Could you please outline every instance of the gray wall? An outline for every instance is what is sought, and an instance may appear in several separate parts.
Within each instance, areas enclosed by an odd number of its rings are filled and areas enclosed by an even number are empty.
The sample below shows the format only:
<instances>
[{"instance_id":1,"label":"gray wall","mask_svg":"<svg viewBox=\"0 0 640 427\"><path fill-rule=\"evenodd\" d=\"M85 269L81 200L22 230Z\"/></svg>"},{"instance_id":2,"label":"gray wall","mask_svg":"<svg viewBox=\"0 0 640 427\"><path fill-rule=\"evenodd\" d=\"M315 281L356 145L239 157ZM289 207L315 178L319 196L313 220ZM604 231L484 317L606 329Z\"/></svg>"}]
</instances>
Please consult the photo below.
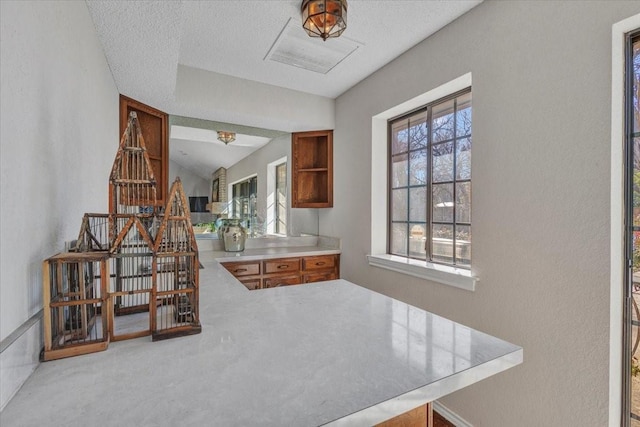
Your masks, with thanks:
<instances>
[{"instance_id":1,"label":"gray wall","mask_svg":"<svg viewBox=\"0 0 640 427\"><path fill-rule=\"evenodd\" d=\"M195 174L188 168L184 168L174 161L169 161L169 185L172 185L176 177L180 177L186 197L195 196L207 196L211 202L211 184L210 180L201 177Z\"/></svg>"},{"instance_id":2,"label":"gray wall","mask_svg":"<svg viewBox=\"0 0 640 427\"><path fill-rule=\"evenodd\" d=\"M287 134L273 139L265 146L228 168L227 173L227 181L228 185L256 173L258 177L258 192L257 205L258 213L263 219L267 219L267 165L283 157L287 156L287 186L291 189L291 135ZM318 235L318 209L291 209L290 199L288 200L287 221L287 235L292 236L299 236L303 234ZM233 192L229 191L229 201Z\"/></svg>"},{"instance_id":3,"label":"gray wall","mask_svg":"<svg viewBox=\"0 0 640 427\"><path fill-rule=\"evenodd\" d=\"M613 23L640 12L640 2L504 2L486 1L336 99L334 209L320 210L320 234L341 236L343 245L341 272L346 279L523 346L524 364L443 399L443 403L476 426L536 426L549 423L564 426L602 426L608 423L609 310L609 221L611 82L611 28ZM473 73L473 273L481 278L474 293L367 266L365 255L370 252L371 117L468 72ZM384 234L384 223L372 226Z\"/></svg>"},{"instance_id":4,"label":"gray wall","mask_svg":"<svg viewBox=\"0 0 640 427\"><path fill-rule=\"evenodd\" d=\"M42 260L63 250L65 241L77 238L83 214L87 212L108 212L108 182L110 170L119 142L118 117L118 93L85 2L38 2L37 7L31 2L1 2L0 6L1 30L1 50L0 181L1 196L0 211L0 339L2 343L0 359L0 407L4 405L36 366L42 343L39 334L39 322L22 327L27 320L42 309Z\"/></svg>"}]
</instances>

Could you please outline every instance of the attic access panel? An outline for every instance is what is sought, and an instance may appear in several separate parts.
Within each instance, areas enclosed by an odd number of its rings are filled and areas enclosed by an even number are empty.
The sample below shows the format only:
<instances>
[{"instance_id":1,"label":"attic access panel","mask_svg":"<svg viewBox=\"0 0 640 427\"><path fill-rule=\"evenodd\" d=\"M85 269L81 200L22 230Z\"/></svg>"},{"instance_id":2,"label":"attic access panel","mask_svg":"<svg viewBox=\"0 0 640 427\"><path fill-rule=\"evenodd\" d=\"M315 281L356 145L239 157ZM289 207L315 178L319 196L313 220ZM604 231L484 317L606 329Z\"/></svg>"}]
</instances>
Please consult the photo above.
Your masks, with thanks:
<instances>
[{"instance_id":1,"label":"attic access panel","mask_svg":"<svg viewBox=\"0 0 640 427\"><path fill-rule=\"evenodd\" d=\"M264 59L278 62L322 74L326 74L359 48L360 44L343 36L323 41L317 38L311 38L291 17L281 32Z\"/></svg>"}]
</instances>

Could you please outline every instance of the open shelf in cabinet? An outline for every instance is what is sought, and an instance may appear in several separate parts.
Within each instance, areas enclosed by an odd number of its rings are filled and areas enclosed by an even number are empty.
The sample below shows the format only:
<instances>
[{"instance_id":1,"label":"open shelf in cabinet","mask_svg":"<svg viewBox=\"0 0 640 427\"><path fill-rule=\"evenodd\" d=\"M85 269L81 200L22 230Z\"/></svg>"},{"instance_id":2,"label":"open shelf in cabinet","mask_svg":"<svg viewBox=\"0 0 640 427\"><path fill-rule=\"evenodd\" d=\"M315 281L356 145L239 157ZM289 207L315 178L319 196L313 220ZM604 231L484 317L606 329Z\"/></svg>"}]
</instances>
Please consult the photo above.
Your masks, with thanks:
<instances>
[{"instance_id":1,"label":"open shelf in cabinet","mask_svg":"<svg viewBox=\"0 0 640 427\"><path fill-rule=\"evenodd\" d=\"M332 160L333 130L292 133L292 208L325 208L333 206L333 167Z\"/></svg>"}]
</instances>

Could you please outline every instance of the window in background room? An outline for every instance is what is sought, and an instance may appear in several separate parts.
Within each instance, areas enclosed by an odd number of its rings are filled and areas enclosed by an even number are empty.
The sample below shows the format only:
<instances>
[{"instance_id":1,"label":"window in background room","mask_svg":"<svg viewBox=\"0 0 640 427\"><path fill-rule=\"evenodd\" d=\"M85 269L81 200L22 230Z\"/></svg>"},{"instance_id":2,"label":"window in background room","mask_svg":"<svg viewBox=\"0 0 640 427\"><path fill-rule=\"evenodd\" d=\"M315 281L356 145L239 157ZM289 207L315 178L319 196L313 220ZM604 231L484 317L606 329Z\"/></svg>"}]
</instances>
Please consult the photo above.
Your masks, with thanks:
<instances>
[{"instance_id":1,"label":"window in background room","mask_svg":"<svg viewBox=\"0 0 640 427\"><path fill-rule=\"evenodd\" d=\"M394 255L469 268L471 260L471 88L442 99L407 114L389 121L389 207L388 252Z\"/></svg>"},{"instance_id":2,"label":"window in background room","mask_svg":"<svg viewBox=\"0 0 640 427\"><path fill-rule=\"evenodd\" d=\"M286 234L286 222L287 218L286 214L287 196L287 188L286 184L287 180L287 165L286 162L280 164L275 167L276 183L274 208L275 212L274 219L275 217L275 234Z\"/></svg>"},{"instance_id":3,"label":"window in background room","mask_svg":"<svg viewBox=\"0 0 640 427\"><path fill-rule=\"evenodd\" d=\"M232 216L241 219L246 228L251 231L255 225L257 218L256 200L257 198L257 177L254 176L243 181L233 184L232 189L233 196L232 207Z\"/></svg>"}]
</instances>

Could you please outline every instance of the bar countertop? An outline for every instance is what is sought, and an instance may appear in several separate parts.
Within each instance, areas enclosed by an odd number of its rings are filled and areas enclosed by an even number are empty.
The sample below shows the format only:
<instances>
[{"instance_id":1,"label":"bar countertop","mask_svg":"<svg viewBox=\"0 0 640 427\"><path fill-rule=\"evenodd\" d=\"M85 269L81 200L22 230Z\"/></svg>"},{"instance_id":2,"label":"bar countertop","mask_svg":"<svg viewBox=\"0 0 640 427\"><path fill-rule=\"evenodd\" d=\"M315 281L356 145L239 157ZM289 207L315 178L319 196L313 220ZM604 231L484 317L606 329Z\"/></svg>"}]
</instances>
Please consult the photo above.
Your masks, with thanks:
<instances>
[{"instance_id":1,"label":"bar countertop","mask_svg":"<svg viewBox=\"0 0 640 427\"><path fill-rule=\"evenodd\" d=\"M113 343L103 352L42 363L0 414L0 423L3 427L31 425L172 426L178 425L261 426L373 425L519 364L523 358L522 348L343 280L249 291L219 264L213 252L200 252L200 260L205 267L200 272L200 306L201 334L154 342L149 337Z\"/></svg>"}]
</instances>

